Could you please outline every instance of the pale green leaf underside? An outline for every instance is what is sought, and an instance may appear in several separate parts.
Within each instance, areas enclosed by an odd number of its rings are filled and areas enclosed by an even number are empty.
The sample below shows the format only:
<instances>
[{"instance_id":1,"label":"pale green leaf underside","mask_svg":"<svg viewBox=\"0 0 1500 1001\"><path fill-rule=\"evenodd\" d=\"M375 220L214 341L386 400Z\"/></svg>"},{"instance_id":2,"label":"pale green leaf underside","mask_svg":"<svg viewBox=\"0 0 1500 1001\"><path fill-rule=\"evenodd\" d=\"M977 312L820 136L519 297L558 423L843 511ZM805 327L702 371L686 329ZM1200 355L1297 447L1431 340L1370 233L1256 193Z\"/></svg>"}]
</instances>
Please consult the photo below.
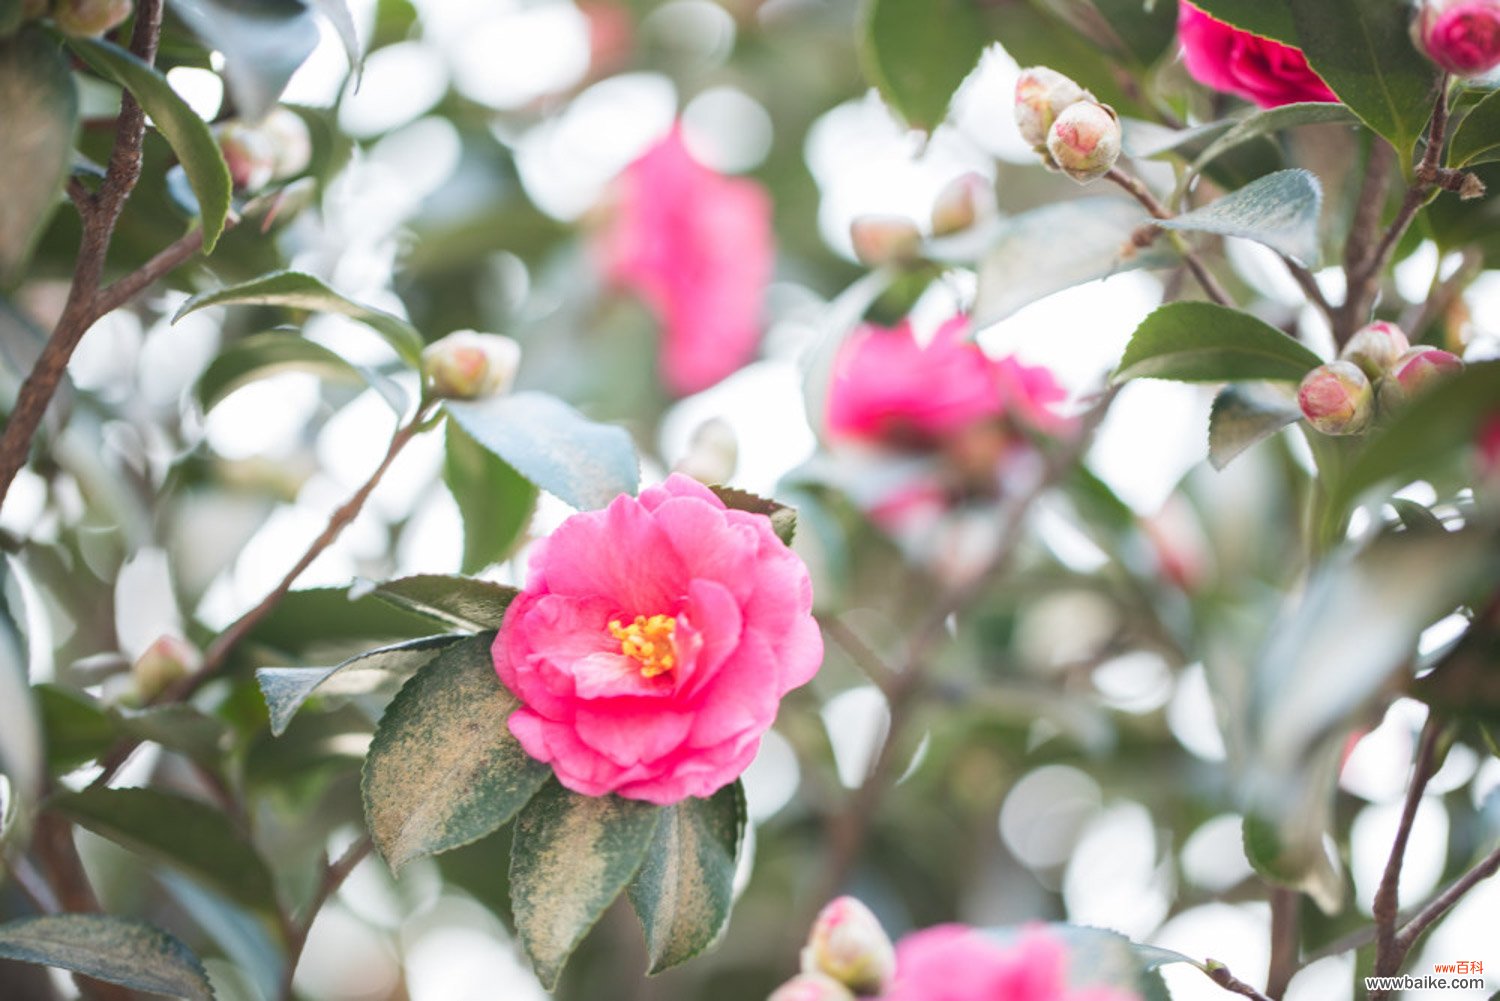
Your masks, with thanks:
<instances>
[{"instance_id":1,"label":"pale green leaf underside","mask_svg":"<svg viewBox=\"0 0 1500 1001\"><path fill-rule=\"evenodd\" d=\"M93 914L66 914L18 920L0 926L0 958L64 969L129 988L198 1001L213 1001L214 993L200 960L179 940L145 923L118 917Z\"/></svg>"}]
</instances>

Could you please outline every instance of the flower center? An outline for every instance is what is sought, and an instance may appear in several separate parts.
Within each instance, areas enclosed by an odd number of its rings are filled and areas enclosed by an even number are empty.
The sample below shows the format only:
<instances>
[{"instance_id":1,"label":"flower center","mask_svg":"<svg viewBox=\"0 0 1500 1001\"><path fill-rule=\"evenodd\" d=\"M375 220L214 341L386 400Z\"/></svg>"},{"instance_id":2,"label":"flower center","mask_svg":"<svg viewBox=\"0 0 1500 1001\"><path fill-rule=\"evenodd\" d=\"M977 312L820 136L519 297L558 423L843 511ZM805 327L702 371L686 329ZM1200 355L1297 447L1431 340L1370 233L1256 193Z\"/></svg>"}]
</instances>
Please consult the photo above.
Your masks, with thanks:
<instances>
[{"instance_id":1,"label":"flower center","mask_svg":"<svg viewBox=\"0 0 1500 1001\"><path fill-rule=\"evenodd\" d=\"M648 617L638 614L630 625L624 625L619 619L609 622L610 634L620 640L622 654L632 658L640 663L642 677L651 678L672 670L676 664L677 651L674 643L676 622L673 616L659 614Z\"/></svg>"}]
</instances>

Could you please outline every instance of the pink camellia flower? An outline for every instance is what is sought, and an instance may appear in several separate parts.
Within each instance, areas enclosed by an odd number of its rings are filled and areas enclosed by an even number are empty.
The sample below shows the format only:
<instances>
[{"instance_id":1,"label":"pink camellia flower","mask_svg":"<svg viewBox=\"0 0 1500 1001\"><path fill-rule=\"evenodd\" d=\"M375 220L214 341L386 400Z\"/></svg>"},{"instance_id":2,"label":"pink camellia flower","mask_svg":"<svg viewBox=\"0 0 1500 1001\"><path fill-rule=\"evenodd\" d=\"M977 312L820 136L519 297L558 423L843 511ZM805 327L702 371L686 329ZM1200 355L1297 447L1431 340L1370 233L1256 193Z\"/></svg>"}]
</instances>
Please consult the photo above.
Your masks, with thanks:
<instances>
[{"instance_id":1,"label":"pink camellia flower","mask_svg":"<svg viewBox=\"0 0 1500 1001\"><path fill-rule=\"evenodd\" d=\"M1186 68L1195 79L1212 89L1240 96L1266 108L1300 102L1336 102L1338 98L1309 66L1301 50L1236 28L1212 17L1185 0L1179 4L1179 38Z\"/></svg>"},{"instance_id":2,"label":"pink camellia flower","mask_svg":"<svg viewBox=\"0 0 1500 1001\"><path fill-rule=\"evenodd\" d=\"M1500 0L1424 0L1412 25L1412 35L1419 49L1441 67L1459 76L1470 77L1482 76L1500 66Z\"/></svg>"},{"instance_id":3,"label":"pink camellia flower","mask_svg":"<svg viewBox=\"0 0 1500 1001\"><path fill-rule=\"evenodd\" d=\"M772 273L774 255L769 195L757 182L723 176L697 162L687 149L680 129L675 128L626 168L614 184L611 219L600 239L599 252L607 280L638 295L655 311L664 331L660 370L669 390L684 395L705 389L737 370L751 358L759 341L764 294Z\"/></svg>"},{"instance_id":4,"label":"pink camellia flower","mask_svg":"<svg viewBox=\"0 0 1500 1001\"><path fill-rule=\"evenodd\" d=\"M551 764L563 786L586 795L616 794L666 805L690 796L706 797L737 778L749 764L785 693L809 681L822 661L822 638L811 614L812 592L807 569L774 533L767 517L731 509L698 482L676 474L637 497L622 495L602 511L580 513L566 520L531 556L527 586L510 606L491 651L500 679L521 702L508 724L528 755Z\"/></svg>"},{"instance_id":5,"label":"pink camellia flower","mask_svg":"<svg viewBox=\"0 0 1500 1001\"><path fill-rule=\"evenodd\" d=\"M893 329L869 325L856 332L840 347L827 404L827 425L833 436L925 448L1008 414L1043 432L1058 432L1071 424L1053 409L1067 394L1047 369L1024 365L1013 358L993 359L968 338L968 318L958 315L945 323L926 346L918 344L909 319Z\"/></svg>"},{"instance_id":6,"label":"pink camellia flower","mask_svg":"<svg viewBox=\"0 0 1500 1001\"><path fill-rule=\"evenodd\" d=\"M1067 949L1059 939L1041 928L1027 929L1013 945L1000 945L974 929L960 925L941 925L908 935L897 946L896 976L892 989L882 996L882 1001L1140 1001L1136 993L1109 987L1070 989L1067 982Z\"/></svg>"}]
</instances>

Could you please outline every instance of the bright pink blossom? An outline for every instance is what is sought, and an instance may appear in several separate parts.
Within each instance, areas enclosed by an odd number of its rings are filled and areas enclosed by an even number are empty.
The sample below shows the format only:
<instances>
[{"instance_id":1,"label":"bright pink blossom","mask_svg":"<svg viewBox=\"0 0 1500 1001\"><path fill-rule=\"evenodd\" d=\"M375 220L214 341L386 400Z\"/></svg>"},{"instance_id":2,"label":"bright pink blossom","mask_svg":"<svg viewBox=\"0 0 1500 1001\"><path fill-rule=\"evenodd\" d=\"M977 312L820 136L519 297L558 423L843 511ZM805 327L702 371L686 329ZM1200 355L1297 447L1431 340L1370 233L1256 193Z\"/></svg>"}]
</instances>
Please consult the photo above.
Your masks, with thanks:
<instances>
[{"instance_id":1,"label":"bright pink blossom","mask_svg":"<svg viewBox=\"0 0 1500 1001\"><path fill-rule=\"evenodd\" d=\"M1500 65L1500 0L1424 0L1411 30L1419 48L1441 67L1460 76L1469 77L1483 76Z\"/></svg>"},{"instance_id":2,"label":"bright pink blossom","mask_svg":"<svg viewBox=\"0 0 1500 1001\"><path fill-rule=\"evenodd\" d=\"M1110 987L1070 989L1067 980L1067 949L1061 940L1041 928L1026 929L1015 943L1004 946L972 928L960 925L941 925L908 935L897 944L897 969L895 983L881 1001L1140 1001L1135 993Z\"/></svg>"},{"instance_id":3,"label":"bright pink blossom","mask_svg":"<svg viewBox=\"0 0 1500 1001\"><path fill-rule=\"evenodd\" d=\"M1040 431L1057 432L1070 424L1053 409L1067 394L1046 368L1023 365L1014 358L992 359L968 337L968 318L959 315L946 322L925 346L919 345L909 320L892 329L869 325L852 335L840 349L828 398L827 425L832 434L846 438L910 445L932 445L984 423L992 422L1008 414Z\"/></svg>"},{"instance_id":4,"label":"bright pink blossom","mask_svg":"<svg viewBox=\"0 0 1500 1001\"><path fill-rule=\"evenodd\" d=\"M687 150L680 129L674 129L625 169L614 186L611 219L599 243L606 279L639 295L655 312L663 328L661 373L670 390L683 395L707 388L742 367L753 355L760 337L763 300L772 272L774 256L770 198L763 188L752 180L725 177L697 162Z\"/></svg>"},{"instance_id":5,"label":"bright pink blossom","mask_svg":"<svg viewBox=\"0 0 1500 1001\"><path fill-rule=\"evenodd\" d=\"M1245 98L1264 108L1300 102L1336 102L1338 98L1309 66L1302 50L1236 28L1213 17L1184 0L1179 5L1179 38L1186 68L1197 81L1213 89Z\"/></svg>"},{"instance_id":6,"label":"bright pink blossom","mask_svg":"<svg viewBox=\"0 0 1500 1001\"><path fill-rule=\"evenodd\" d=\"M709 795L735 779L747 768L785 693L809 681L822 661L822 640L811 613L812 593L807 570L761 515L728 509L706 486L675 474L636 498L623 494L602 511L579 513L563 523L532 555L526 587L510 606L492 650L498 676L521 702L508 725L529 756L550 763L564 787L588 795L612 793L660 804Z\"/></svg>"}]
</instances>

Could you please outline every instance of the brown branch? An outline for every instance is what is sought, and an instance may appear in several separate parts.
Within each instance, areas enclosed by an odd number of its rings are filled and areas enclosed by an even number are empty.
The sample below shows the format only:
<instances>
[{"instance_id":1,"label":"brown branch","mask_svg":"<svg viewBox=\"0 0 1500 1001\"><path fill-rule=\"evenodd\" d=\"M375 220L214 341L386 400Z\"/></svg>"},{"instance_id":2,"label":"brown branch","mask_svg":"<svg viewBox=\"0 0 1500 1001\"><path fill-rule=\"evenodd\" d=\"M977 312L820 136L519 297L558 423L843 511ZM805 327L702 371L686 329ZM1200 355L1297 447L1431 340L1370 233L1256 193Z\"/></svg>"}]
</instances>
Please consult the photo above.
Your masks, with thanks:
<instances>
[{"instance_id":1,"label":"brown branch","mask_svg":"<svg viewBox=\"0 0 1500 1001\"><path fill-rule=\"evenodd\" d=\"M1402 960L1421 935L1450 909L1470 890L1479 883L1494 876L1500 869L1500 846L1497 846L1476 866L1460 877L1408 922L1397 937L1395 944Z\"/></svg>"},{"instance_id":2,"label":"brown branch","mask_svg":"<svg viewBox=\"0 0 1500 1001\"><path fill-rule=\"evenodd\" d=\"M1266 994L1271 1000L1283 998L1292 977L1297 972L1300 949L1300 893L1292 889L1278 886L1272 888L1270 897L1271 913L1271 953L1268 970Z\"/></svg>"},{"instance_id":3,"label":"brown branch","mask_svg":"<svg viewBox=\"0 0 1500 1001\"><path fill-rule=\"evenodd\" d=\"M1272 1001L1266 996L1247 983L1236 978L1225 965L1214 960L1210 959L1204 968L1205 974L1215 983L1226 990L1257 1001Z\"/></svg>"},{"instance_id":4,"label":"brown branch","mask_svg":"<svg viewBox=\"0 0 1500 1001\"><path fill-rule=\"evenodd\" d=\"M898 674L877 652L870 647L858 633L836 615L819 616L819 621L824 631L850 658L889 699L896 686Z\"/></svg>"},{"instance_id":5,"label":"brown branch","mask_svg":"<svg viewBox=\"0 0 1500 1001\"><path fill-rule=\"evenodd\" d=\"M1396 972L1404 955L1399 949L1397 941L1398 899L1399 881L1405 854L1421 798L1433 770L1433 762L1443 726L1433 717L1429 717L1423 729L1397 831L1387 863L1373 901L1377 951L1374 971L1376 975L1388 976Z\"/></svg>"},{"instance_id":6,"label":"brown branch","mask_svg":"<svg viewBox=\"0 0 1500 1001\"><path fill-rule=\"evenodd\" d=\"M1309 301L1313 303L1325 317L1332 321L1335 313L1334 308L1323 292L1311 271L1284 255L1278 255L1292 277Z\"/></svg>"},{"instance_id":7,"label":"brown branch","mask_svg":"<svg viewBox=\"0 0 1500 1001\"><path fill-rule=\"evenodd\" d=\"M1115 166L1104 176L1125 190L1151 213L1154 218L1161 220L1172 219L1173 215L1151 192L1140 180ZM1228 307L1234 306L1233 300L1196 253L1179 241L1178 246L1190 271L1209 298L1220 305Z\"/></svg>"},{"instance_id":8,"label":"brown branch","mask_svg":"<svg viewBox=\"0 0 1500 1001\"><path fill-rule=\"evenodd\" d=\"M367 857L372 849L372 841L368 835L363 835L347 849L339 859L326 865L321 880L299 921L292 924L287 946L286 965L283 972L280 994L281 1001L291 1001L293 994L293 982L296 969L314 922L323 907L357 866Z\"/></svg>"}]
</instances>

